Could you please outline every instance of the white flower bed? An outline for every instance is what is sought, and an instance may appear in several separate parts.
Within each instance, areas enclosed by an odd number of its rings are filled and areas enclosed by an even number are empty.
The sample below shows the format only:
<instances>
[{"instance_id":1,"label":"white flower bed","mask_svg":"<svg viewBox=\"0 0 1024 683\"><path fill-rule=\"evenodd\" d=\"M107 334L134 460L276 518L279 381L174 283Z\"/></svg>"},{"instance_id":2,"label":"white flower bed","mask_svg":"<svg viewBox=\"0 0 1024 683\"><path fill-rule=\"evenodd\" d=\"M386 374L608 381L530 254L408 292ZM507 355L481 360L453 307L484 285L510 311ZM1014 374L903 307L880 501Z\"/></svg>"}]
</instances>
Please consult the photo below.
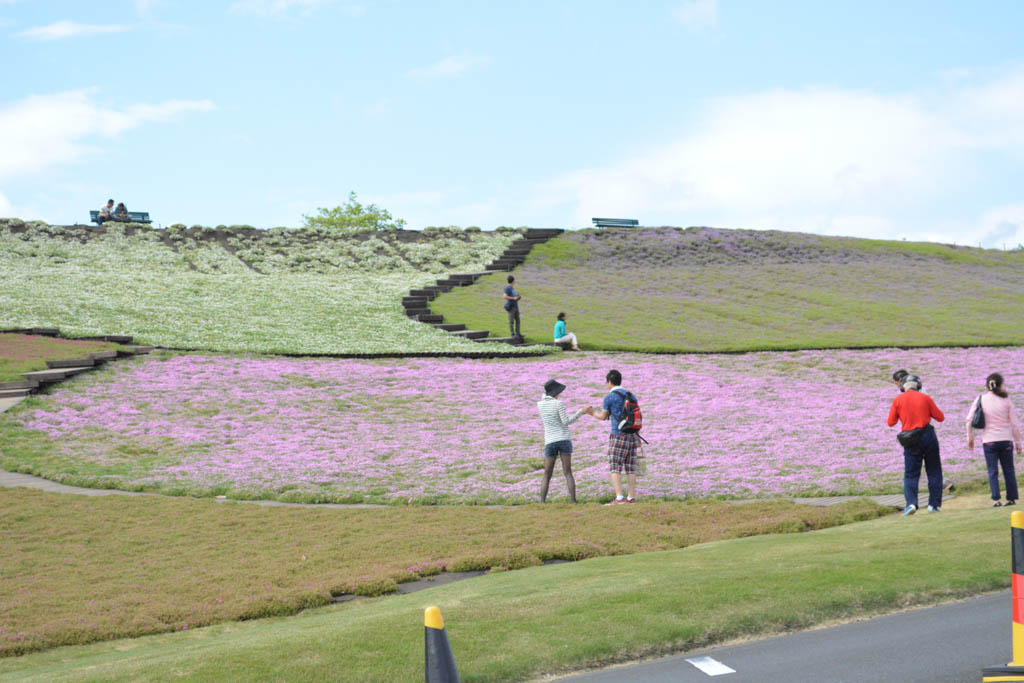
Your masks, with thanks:
<instances>
[{"instance_id":1,"label":"white flower bed","mask_svg":"<svg viewBox=\"0 0 1024 683\"><path fill-rule=\"evenodd\" d=\"M367 239L319 235L311 231L273 230L227 244L251 264L247 265L217 241L197 239L194 233L178 230L160 231L139 226L110 225L107 234L86 236L86 229L0 220L0 327L58 327L68 335L132 334L137 342L169 347L241 352L332 354L464 352L484 352L496 348L460 339L406 318L399 301L411 288L422 287L451 272L480 270L521 233L438 234L429 242L403 243L374 235ZM505 352L525 350L503 345L498 350Z\"/></svg>"}]
</instances>

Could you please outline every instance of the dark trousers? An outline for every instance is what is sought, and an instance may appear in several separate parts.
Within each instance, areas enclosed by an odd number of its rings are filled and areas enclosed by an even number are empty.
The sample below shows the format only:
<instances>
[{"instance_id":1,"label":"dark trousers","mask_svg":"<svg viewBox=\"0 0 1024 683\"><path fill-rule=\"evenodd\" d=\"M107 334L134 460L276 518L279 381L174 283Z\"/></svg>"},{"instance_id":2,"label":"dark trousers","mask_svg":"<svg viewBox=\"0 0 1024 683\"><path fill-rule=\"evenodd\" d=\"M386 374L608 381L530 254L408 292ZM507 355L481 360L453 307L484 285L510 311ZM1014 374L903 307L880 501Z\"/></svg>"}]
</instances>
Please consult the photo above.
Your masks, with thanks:
<instances>
[{"instance_id":1,"label":"dark trousers","mask_svg":"<svg viewBox=\"0 0 1024 683\"><path fill-rule=\"evenodd\" d=\"M1015 473L1013 446L1012 441L997 441L999 442L983 443L983 449L987 466L989 483L992 499L997 502L1000 498L999 475L999 467L1001 464L1006 485L1007 500L1018 500L1018 490Z\"/></svg>"},{"instance_id":2,"label":"dark trousers","mask_svg":"<svg viewBox=\"0 0 1024 683\"><path fill-rule=\"evenodd\" d=\"M938 508L942 505L942 490L943 480L938 440L933 427L929 426L923 434L918 444L911 448L904 448L905 469L904 480L904 492L907 505L918 505L918 488L922 464L925 468L928 482L929 499L928 505Z\"/></svg>"},{"instance_id":3,"label":"dark trousers","mask_svg":"<svg viewBox=\"0 0 1024 683\"><path fill-rule=\"evenodd\" d=\"M520 317L518 306L508 310L508 314L510 333L511 336L521 336L520 331Z\"/></svg>"}]
</instances>

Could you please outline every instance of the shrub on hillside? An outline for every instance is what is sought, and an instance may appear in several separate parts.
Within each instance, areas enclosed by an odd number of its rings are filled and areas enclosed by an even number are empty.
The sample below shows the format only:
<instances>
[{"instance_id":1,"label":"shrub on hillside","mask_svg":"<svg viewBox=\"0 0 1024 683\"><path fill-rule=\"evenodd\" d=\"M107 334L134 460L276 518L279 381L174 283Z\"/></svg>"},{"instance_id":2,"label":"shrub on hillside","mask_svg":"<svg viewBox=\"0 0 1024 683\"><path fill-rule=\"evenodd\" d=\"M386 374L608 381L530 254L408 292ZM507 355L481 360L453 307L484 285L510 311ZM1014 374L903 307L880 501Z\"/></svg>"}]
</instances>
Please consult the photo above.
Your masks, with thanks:
<instances>
[{"instance_id":1,"label":"shrub on hillside","mask_svg":"<svg viewBox=\"0 0 1024 683\"><path fill-rule=\"evenodd\" d=\"M376 231L400 229L407 223L401 219L394 219L388 211L374 204L364 205L358 202L355 191L349 193L348 201L343 205L332 208L317 208L317 214L312 216L304 215L304 226L310 228L324 228L337 231Z\"/></svg>"}]
</instances>

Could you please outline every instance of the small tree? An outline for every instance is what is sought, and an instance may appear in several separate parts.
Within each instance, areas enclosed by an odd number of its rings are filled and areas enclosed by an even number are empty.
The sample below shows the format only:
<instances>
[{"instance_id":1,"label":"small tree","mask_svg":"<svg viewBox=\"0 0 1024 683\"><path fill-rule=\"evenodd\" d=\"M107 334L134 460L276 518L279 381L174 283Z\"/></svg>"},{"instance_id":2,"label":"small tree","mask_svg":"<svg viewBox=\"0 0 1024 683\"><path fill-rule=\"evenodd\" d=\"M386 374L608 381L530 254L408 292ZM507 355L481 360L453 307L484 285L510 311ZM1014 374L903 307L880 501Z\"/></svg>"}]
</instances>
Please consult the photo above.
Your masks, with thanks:
<instances>
[{"instance_id":1,"label":"small tree","mask_svg":"<svg viewBox=\"0 0 1024 683\"><path fill-rule=\"evenodd\" d=\"M305 226L311 228L325 228L342 231L376 231L400 229L407 223L403 219L394 219L388 211L373 204L364 206L357 201L357 194L352 190L346 204L329 209L325 208L318 208L316 216L304 215Z\"/></svg>"}]
</instances>

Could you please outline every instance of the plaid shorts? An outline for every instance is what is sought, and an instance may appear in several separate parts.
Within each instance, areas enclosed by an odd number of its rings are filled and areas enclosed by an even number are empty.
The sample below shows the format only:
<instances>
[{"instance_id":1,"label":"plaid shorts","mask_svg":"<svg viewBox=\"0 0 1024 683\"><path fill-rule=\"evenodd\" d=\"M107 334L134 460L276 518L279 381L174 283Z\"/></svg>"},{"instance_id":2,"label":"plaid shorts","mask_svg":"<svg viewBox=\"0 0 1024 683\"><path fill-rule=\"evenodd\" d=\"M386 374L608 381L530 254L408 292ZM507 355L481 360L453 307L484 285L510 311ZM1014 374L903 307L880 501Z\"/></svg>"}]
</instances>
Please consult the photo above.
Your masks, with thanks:
<instances>
[{"instance_id":1,"label":"plaid shorts","mask_svg":"<svg viewBox=\"0 0 1024 683\"><path fill-rule=\"evenodd\" d=\"M636 474L636 459L638 439L637 434L610 434L608 451L609 463L609 471L628 474Z\"/></svg>"}]
</instances>

